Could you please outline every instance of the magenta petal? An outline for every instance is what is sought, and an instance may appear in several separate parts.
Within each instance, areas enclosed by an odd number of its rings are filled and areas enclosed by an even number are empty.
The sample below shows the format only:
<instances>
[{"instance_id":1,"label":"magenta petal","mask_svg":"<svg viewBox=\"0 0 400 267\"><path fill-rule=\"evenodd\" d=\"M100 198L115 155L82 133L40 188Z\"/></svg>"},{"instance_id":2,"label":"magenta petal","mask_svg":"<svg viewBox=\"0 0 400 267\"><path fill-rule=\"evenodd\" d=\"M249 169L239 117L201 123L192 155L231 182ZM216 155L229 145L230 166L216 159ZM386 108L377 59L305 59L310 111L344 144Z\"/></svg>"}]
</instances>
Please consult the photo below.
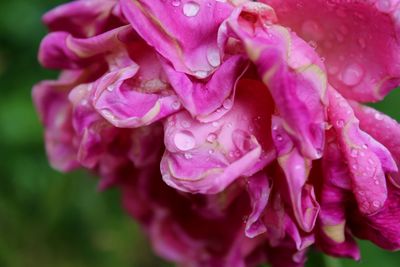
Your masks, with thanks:
<instances>
[{"instance_id":1,"label":"magenta petal","mask_svg":"<svg viewBox=\"0 0 400 267\"><path fill-rule=\"evenodd\" d=\"M329 93L330 104L329 115L333 126L337 133L340 146L348 163L348 167L351 173L353 191L357 200L361 212L365 214L371 214L377 212L384 204L387 197L387 192L385 175L380 158L386 159L391 158L390 153L386 151L382 145L378 147L376 142L359 128L359 121L354 115L352 108L346 100L331 87ZM374 151L381 153L388 153L383 157ZM396 168L393 162L392 168Z\"/></svg>"},{"instance_id":2,"label":"magenta petal","mask_svg":"<svg viewBox=\"0 0 400 267\"><path fill-rule=\"evenodd\" d=\"M135 34L129 26L123 26L90 38L77 38L66 32L53 32L47 35L41 42L39 53L39 60L42 65L48 68L63 69L78 69L82 67L85 67L94 62L99 62L105 59L101 58L101 57L114 50L128 41L135 38Z\"/></svg>"},{"instance_id":3,"label":"magenta petal","mask_svg":"<svg viewBox=\"0 0 400 267\"><path fill-rule=\"evenodd\" d=\"M57 7L46 13L43 17L43 21L51 31L62 31L67 32L76 37L90 37L101 33L111 24L120 22L118 18L112 16L113 11L118 3L116 0L79 0L64 4Z\"/></svg>"},{"instance_id":4,"label":"magenta petal","mask_svg":"<svg viewBox=\"0 0 400 267\"><path fill-rule=\"evenodd\" d=\"M40 116L45 128L46 150L49 160L53 168L62 171L70 171L80 166L77 160L77 149L74 144L74 131L71 120L72 112L68 99L68 90L75 85L74 84L80 75L80 72L65 72L60 77L58 81L44 81L36 85L33 89L33 97L36 108Z\"/></svg>"},{"instance_id":5,"label":"magenta petal","mask_svg":"<svg viewBox=\"0 0 400 267\"><path fill-rule=\"evenodd\" d=\"M341 94L350 99L367 102L380 100L400 84L400 64L393 64L400 61L400 56L398 52L400 48L400 6L398 0L378 1L374 0L356 1L330 1L318 0L314 1L298 0L263 0L275 9L280 24L289 27L305 40L313 44L317 51L325 60L329 76L329 83L339 90Z\"/></svg>"},{"instance_id":6,"label":"magenta petal","mask_svg":"<svg viewBox=\"0 0 400 267\"><path fill-rule=\"evenodd\" d=\"M312 159L320 158L324 143L324 131L326 92L327 83L323 65L315 51L306 43L285 28L273 25L266 29L261 26L269 21L262 21L257 13L252 14L258 24L250 26L241 21L245 20L236 10L227 22L228 34L232 31L231 37L239 39L244 44L247 54L256 66L263 81L267 86L282 117L285 121L285 128L300 149L302 154Z\"/></svg>"},{"instance_id":7,"label":"magenta petal","mask_svg":"<svg viewBox=\"0 0 400 267\"><path fill-rule=\"evenodd\" d=\"M400 239L399 235L400 227L398 220L400 213L400 194L399 189L389 185L388 199L382 209L375 214L368 216L363 216L360 214L356 214L350 217L352 225L352 230L357 237L370 240L382 248L389 250L400 250Z\"/></svg>"},{"instance_id":8,"label":"magenta petal","mask_svg":"<svg viewBox=\"0 0 400 267\"><path fill-rule=\"evenodd\" d=\"M226 114L216 121L204 122L197 121L185 110L169 117L165 124L165 137L166 151L161 164L163 179L171 186L180 190L195 193L216 193L221 191L238 178L242 176L250 176L259 171L275 158L275 153L271 145L268 129L270 125L270 117L273 107L267 92L263 86L243 80L238 86L237 95L232 107ZM254 102L255 97L263 101Z\"/></svg>"},{"instance_id":9,"label":"magenta petal","mask_svg":"<svg viewBox=\"0 0 400 267\"><path fill-rule=\"evenodd\" d=\"M262 220L261 216L265 209L267 205L271 189L270 181L266 175L262 173L257 173L248 179L248 190L252 207L252 211L247 220L246 224L246 228L245 232L247 237L253 238L263 233L267 230Z\"/></svg>"},{"instance_id":10,"label":"magenta petal","mask_svg":"<svg viewBox=\"0 0 400 267\"><path fill-rule=\"evenodd\" d=\"M318 226L319 230L317 236L317 246L327 254L338 257L349 257L355 260L360 260L360 252L355 241L347 231L348 225L346 215L346 204L352 200L350 195L351 185L351 177L346 165L342 157L341 152L338 146L335 142L330 142L327 146L324 154L323 163L323 176L322 193L319 201L321 208L318 218Z\"/></svg>"},{"instance_id":11,"label":"magenta petal","mask_svg":"<svg viewBox=\"0 0 400 267\"><path fill-rule=\"evenodd\" d=\"M233 56L225 61L215 72L208 81L200 80L194 80L185 74L174 70L168 63L163 64L170 83L181 100L184 107L194 116L201 118L220 108L218 116L221 116L231 108L225 103L226 108L223 107L224 101L227 103L232 101L237 81L240 78L247 66L247 61L241 56Z\"/></svg>"},{"instance_id":12,"label":"magenta petal","mask_svg":"<svg viewBox=\"0 0 400 267\"><path fill-rule=\"evenodd\" d=\"M280 166L284 172L289 193L290 202L297 221L303 231L310 232L314 227L319 210L319 206L315 198L313 186L306 184L311 166L311 161L303 157L293 145L290 138L283 128L283 119L274 116L272 119L273 139L278 155L278 161Z\"/></svg>"},{"instance_id":13,"label":"magenta petal","mask_svg":"<svg viewBox=\"0 0 400 267\"><path fill-rule=\"evenodd\" d=\"M222 21L228 17L233 8L230 4L220 2L211 0L198 1L182 0L174 4L169 1L165 1L121 0L121 4L123 12L133 27L146 42L152 46L165 58L170 61L176 71L194 75L203 78L215 68L219 66L222 60L217 42L217 32Z\"/></svg>"}]
</instances>

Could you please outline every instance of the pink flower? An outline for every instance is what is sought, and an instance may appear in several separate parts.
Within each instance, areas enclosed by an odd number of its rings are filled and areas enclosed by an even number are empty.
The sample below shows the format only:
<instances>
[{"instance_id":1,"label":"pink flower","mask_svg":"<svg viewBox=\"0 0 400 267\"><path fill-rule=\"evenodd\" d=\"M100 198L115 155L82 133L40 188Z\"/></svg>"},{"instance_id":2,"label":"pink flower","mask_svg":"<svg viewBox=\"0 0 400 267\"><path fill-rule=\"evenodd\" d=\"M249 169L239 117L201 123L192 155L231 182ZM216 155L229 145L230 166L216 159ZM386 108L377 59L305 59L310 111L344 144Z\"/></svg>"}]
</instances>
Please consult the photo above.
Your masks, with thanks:
<instances>
[{"instance_id":1,"label":"pink flower","mask_svg":"<svg viewBox=\"0 0 400 267\"><path fill-rule=\"evenodd\" d=\"M256 2L243 0L218 1L214 0L78 0L54 9L43 17L51 32L43 39L38 57L43 66L63 70L58 81L44 81L35 86L33 93L34 100L45 127L46 148L52 166L62 171L83 167L99 174L101 190L113 185L121 188L125 209L142 224L158 254L182 266L239 267L268 262L275 267L304 266L308 250L312 245L332 256L357 259L361 256L354 238L366 239L385 249L400 250L400 229L397 222L400 218L400 125L392 119L364 104L381 100L400 83L400 1L339 1L265 0Z\"/></svg>"}]
</instances>

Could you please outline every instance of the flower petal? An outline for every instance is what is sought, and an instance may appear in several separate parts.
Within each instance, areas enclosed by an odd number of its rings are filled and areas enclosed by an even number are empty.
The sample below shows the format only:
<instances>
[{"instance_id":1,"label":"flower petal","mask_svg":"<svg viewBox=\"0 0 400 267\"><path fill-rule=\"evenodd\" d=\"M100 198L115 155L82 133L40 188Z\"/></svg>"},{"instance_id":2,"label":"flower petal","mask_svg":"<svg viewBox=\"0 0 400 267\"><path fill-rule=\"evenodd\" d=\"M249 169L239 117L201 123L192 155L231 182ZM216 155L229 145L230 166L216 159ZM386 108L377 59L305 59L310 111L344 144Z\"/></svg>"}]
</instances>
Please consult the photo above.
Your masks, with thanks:
<instances>
[{"instance_id":1,"label":"flower petal","mask_svg":"<svg viewBox=\"0 0 400 267\"><path fill-rule=\"evenodd\" d=\"M69 33L76 37L89 37L97 35L105 31L112 24L119 26L120 18L113 16L114 10L118 4L118 2L114 0L98 1L100 0L79 0L64 4L57 7L46 13L43 17L43 21L51 31L64 31Z\"/></svg>"},{"instance_id":2,"label":"flower petal","mask_svg":"<svg viewBox=\"0 0 400 267\"><path fill-rule=\"evenodd\" d=\"M205 123L199 122L192 118L188 112L183 111L169 117L165 124L165 142L167 150L161 163L161 168L164 180L171 186L184 191L204 193L215 193L223 190L236 179L241 176L250 176L259 171L274 158L275 154L272 148L268 129L270 125L269 119L273 109L273 105L269 95L261 83L244 80L239 82L237 96L231 110L218 120Z\"/></svg>"},{"instance_id":3,"label":"flower petal","mask_svg":"<svg viewBox=\"0 0 400 267\"><path fill-rule=\"evenodd\" d=\"M217 43L217 31L222 21L228 17L233 8L231 5L217 1L210 0L198 1L185 0L179 1L157 1L129 0L121 0L121 4L123 12L133 27L146 42L152 46L165 58L170 61L176 71L182 72L203 78L219 66L222 61Z\"/></svg>"},{"instance_id":4,"label":"flower petal","mask_svg":"<svg viewBox=\"0 0 400 267\"><path fill-rule=\"evenodd\" d=\"M385 173L382 167L385 162L381 163L381 158L386 159L391 158L390 154L381 145L377 147L378 143L371 137L359 128L359 122L354 113L349 103L338 93L331 87L329 93L330 104L329 111L330 120L337 134L339 143L344 155L351 173L353 191L357 200L361 212L365 214L371 214L377 212L385 203L387 196ZM379 157L377 150L382 153L387 152L387 156ZM394 164L393 168L397 167Z\"/></svg>"},{"instance_id":5,"label":"flower petal","mask_svg":"<svg viewBox=\"0 0 400 267\"><path fill-rule=\"evenodd\" d=\"M274 9L277 15L279 23L294 30L299 36L314 46L319 55L324 58L329 74L329 83L347 98L360 101L376 101L381 99L400 84L400 56L398 52L400 48L400 5L398 0L378 1L374 0L358 1L335 1L317 0L313 1L299 0L263 0L263 2L270 4Z\"/></svg>"},{"instance_id":6,"label":"flower petal","mask_svg":"<svg viewBox=\"0 0 400 267\"><path fill-rule=\"evenodd\" d=\"M266 20L254 11L249 15L247 9L241 12L239 8L227 21L228 37L230 31L234 32L229 36L239 39L243 44L249 57L257 67L259 75L268 88L282 117L285 121L285 128L300 149L302 154L312 159L320 158L324 143L325 107L326 98L325 93L327 84L323 66L318 56L309 45L285 28L275 25L265 27L263 23L272 23ZM248 26L255 20L254 26ZM252 15L251 19L247 18Z\"/></svg>"}]
</instances>

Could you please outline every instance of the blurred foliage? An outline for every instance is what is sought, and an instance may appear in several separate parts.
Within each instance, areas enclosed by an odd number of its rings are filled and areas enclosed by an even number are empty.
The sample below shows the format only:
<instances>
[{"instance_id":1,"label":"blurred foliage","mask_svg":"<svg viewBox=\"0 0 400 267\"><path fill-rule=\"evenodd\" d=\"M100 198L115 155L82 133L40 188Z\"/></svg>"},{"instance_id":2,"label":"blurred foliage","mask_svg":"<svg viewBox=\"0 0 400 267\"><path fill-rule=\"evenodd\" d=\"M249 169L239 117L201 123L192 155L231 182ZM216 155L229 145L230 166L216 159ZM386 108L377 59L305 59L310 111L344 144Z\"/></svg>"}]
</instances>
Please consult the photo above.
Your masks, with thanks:
<instances>
[{"instance_id":1,"label":"blurred foliage","mask_svg":"<svg viewBox=\"0 0 400 267\"><path fill-rule=\"evenodd\" d=\"M31 102L31 86L42 79L56 78L56 73L44 70L37 63L36 54L39 43L47 31L41 24L40 17L47 10L64 1L58 0L0 0L0 86L2 95L0 102L0 267L71 267L90 266L94 267L117 266L126 267L167 266L151 253L148 244L133 221L121 210L118 192L112 190L99 194L96 189L96 178L82 171L69 174L60 174L50 168L44 153L42 136L43 132ZM383 251L366 242L362 242L363 259L360 263L323 257L320 253L312 253L308 266L376 267L380 264L386 267L398 266L400 262L400 254ZM400 90L397 90L383 102L375 106L399 120Z\"/></svg>"}]
</instances>

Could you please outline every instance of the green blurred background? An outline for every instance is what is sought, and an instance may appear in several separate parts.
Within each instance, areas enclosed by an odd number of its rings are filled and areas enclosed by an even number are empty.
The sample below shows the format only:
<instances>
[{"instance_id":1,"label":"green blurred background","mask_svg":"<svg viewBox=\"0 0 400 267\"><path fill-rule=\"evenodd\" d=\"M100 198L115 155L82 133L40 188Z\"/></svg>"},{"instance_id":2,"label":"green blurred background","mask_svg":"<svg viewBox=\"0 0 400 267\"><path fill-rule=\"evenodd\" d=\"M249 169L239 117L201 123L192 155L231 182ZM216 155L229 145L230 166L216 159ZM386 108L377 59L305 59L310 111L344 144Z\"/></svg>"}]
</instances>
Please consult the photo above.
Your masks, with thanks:
<instances>
[{"instance_id":1,"label":"green blurred background","mask_svg":"<svg viewBox=\"0 0 400 267\"><path fill-rule=\"evenodd\" d=\"M96 189L96 179L82 171L69 174L60 174L49 167L43 148L42 129L31 102L31 88L33 84L43 79L55 78L57 73L44 70L37 63L36 54L40 40L45 35L46 30L41 23L40 17L45 11L65 1L57 0L0 0L0 87L1 91L0 104L0 267L75 267L86 266L97 267L114 266L129 267L168 266L152 254L144 237L140 233L138 227L121 209L118 192L111 190L100 194ZM319 254L312 254L308 266L346 266L375 267L379 265L386 267L397 267L400 263L400 253L391 253L380 250L365 242L361 242L363 259L360 263L324 258ZM400 89L376 106L399 120Z\"/></svg>"}]
</instances>

